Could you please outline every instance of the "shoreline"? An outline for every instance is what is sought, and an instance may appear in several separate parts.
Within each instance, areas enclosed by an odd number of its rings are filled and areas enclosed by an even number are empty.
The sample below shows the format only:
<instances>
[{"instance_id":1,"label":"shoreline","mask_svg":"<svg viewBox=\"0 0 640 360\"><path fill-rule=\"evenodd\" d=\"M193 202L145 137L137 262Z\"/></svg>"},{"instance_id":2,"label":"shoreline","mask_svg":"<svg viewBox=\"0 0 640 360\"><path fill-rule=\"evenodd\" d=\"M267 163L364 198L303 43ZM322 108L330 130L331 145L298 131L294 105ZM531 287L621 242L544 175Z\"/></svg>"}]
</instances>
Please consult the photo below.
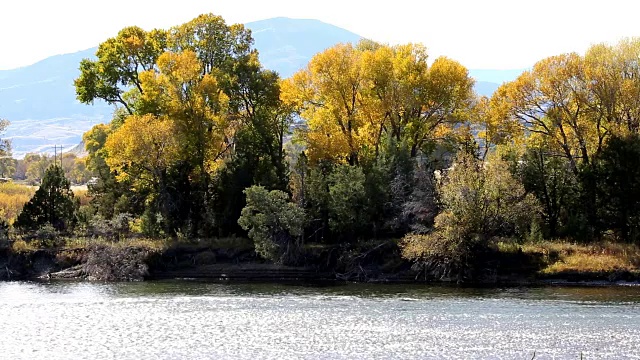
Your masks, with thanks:
<instances>
[{"instance_id":1,"label":"shoreline","mask_svg":"<svg viewBox=\"0 0 640 360\"><path fill-rule=\"evenodd\" d=\"M549 272L548 269L562 261L543 261L538 254L519 251L493 253L490 267L473 279L458 283L455 279L435 279L395 253L393 242L386 242L387 248L372 245L368 248L362 249L368 256L358 257L358 262L343 261L337 248L310 249L305 262L294 267L266 262L257 255L251 246L224 246L211 242L165 244L161 246L138 243L113 243L101 242L72 247L33 249L25 251L15 251L10 248L0 248L0 281L13 280L40 281L55 280L116 282L127 281L154 281L173 280L196 281L219 283L280 283L319 286L332 286L351 283L376 284L402 284L447 285L467 287L526 287L559 286L594 287L621 286L640 286L640 271L634 268L606 270L596 268L579 271L567 270Z\"/></svg>"}]
</instances>

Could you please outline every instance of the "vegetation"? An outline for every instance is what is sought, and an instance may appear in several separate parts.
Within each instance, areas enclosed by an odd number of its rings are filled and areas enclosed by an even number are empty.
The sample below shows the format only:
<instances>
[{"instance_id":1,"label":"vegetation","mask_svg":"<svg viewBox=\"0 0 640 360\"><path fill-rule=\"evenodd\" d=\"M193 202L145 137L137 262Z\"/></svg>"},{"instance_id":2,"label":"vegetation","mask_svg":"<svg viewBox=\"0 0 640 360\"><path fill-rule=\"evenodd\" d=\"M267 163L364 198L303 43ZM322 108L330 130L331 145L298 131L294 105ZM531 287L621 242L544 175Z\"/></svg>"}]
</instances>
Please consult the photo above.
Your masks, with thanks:
<instances>
[{"instance_id":1,"label":"vegetation","mask_svg":"<svg viewBox=\"0 0 640 360\"><path fill-rule=\"evenodd\" d=\"M492 159L485 163L480 162L472 156L463 152L459 154L438 191L442 209L436 218L433 230L425 235L407 235L402 244L403 256L424 262L424 266L438 279L454 279L458 281L473 278L477 254L487 253L498 240L509 239L513 241L523 240L527 235L531 221L535 221L538 212L537 203L532 195L526 193L522 185L513 178L504 162L499 159Z\"/></svg>"},{"instance_id":2,"label":"vegetation","mask_svg":"<svg viewBox=\"0 0 640 360\"><path fill-rule=\"evenodd\" d=\"M70 182L65 178L62 167L55 165L48 168L44 176L42 185L36 191L33 197L25 204L14 225L17 228L24 230L37 230L46 225L51 226L59 231L67 230L75 225L77 204L75 201L73 193L70 189Z\"/></svg>"},{"instance_id":3,"label":"vegetation","mask_svg":"<svg viewBox=\"0 0 640 360\"><path fill-rule=\"evenodd\" d=\"M303 228L305 221L305 215L303 210L295 204L288 202L288 195L282 191L278 190L267 191L264 187L254 186L244 190L247 197L247 205L243 208L241 216L238 221L241 227L248 231L248 236L255 242L255 249L258 254L277 263L288 262L289 257L295 259L296 253L300 250Z\"/></svg>"},{"instance_id":4,"label":"vegetation","mask_svg":"<svg viewBox=\"0 0 640 360\"><path fill-rule=\"evenodd\" d=\"M458 281L476 280L497 267L506 246L526 252L561 237L581 250L561 250L542 273L581 269L590 258L600 271L631 270L638 265L634 255L621 262L619 254L597 253L593 244L608 244L606 248L625 247L634 253L640 244L640 95L639 38L592 46L584 55L573 53L545 58L513 81L503 84L490 99L473 94L474 81L462 64L442 56L430 62L426 48L420 44L386 45L364 40L356 44L339 44L314 56L306 67L286 80L261 66L250 32L241 25L229 25L220 17L208 14L172 28L147 31L135 26L125 28L99 45L95 59L83 59L75 84L78 100L88 104L100 99L118 107L110 124L97 125L83 136L88 156L82 160L64 153L59 167L49 157L32 154L20 162L3 165L6 172L13 165L15 176L42 184L14 223L16 227L46 236L46 223L60 230L116 242L131 238L190 240L248 236L263 260L288 264L315 264L322 255L326 266L366 272L360 261L377 257L395 269L400 262L408 261L430 278ZM85 183L91 175L97 177L78 207L69 188L69 181ZM15 205L2 208L9 223L15 216ZM376 250L398 255L395 265ZM204 256L202 262L212 262L215 256ZM0 151L11 150L4 142Z\"/></svg>"},{"instance_id":5,"label":"vegetation","mask_svg":"<svg viewBox=\"0 0 640 360\"><path fill-rule=\"evenodd\" d=\"M35 192L35 188L10 182L0 183L0 217L12 225L18 215L21 211L25 203L29 201Z\"/></svg>"},{"instance_id":6,"label":"vegetation","mask_svg":"<svg viewBox=\"0 0 640 360\"><path fill-rule=\"evenodd\" d=\"M636 245L615 243L608 242L587 244L577 244L564 241L546 241L522 246L522 251L526 254L541 255L543 259L543 265L540 271L542 275L549 277L559 277L571 275L603 275L607 277L612 276L630 274L638 275L640 264L640 247Z\"/></svg>"},{"instance_id":7,"label":"vegetation","mask_svg":"<svg viewBox=\"0 0 640 360\"><path fill-rule=\"evenodd\" d=\"M26 182L32 185L36 185L40 183L48 167L57 162L63 169L66 177L74 184L85 184L93 177L93 173L86 167L86 159L77 157L75 154L67 152L56 156L45 154L27 153L23 159L11 159L11 164L5 175L17 181Z\"/></svg>"}]
</instances>

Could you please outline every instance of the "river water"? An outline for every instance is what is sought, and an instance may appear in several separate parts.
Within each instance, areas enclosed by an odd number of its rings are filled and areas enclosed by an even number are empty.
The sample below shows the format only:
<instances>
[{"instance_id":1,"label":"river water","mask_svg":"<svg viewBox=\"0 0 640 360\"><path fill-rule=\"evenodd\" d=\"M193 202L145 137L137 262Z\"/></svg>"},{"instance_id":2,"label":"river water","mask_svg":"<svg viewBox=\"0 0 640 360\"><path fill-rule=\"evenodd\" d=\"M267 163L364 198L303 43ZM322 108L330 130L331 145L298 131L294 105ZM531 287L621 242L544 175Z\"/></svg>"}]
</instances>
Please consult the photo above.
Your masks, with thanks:
<instances>
[{"instance_id":1,"label":"river water","mask_svg":"<svg viewBox=\"0 0 640 360\"><path fill-rule=\"evenodd\" d=\"M543 288L470 289L406 285L351 285L319 288L278 285L229 285L179 281L105 284L101 283L63 282L40 283L16 282L0 283L0 359L315 359L320 358L353 359L423 359L427 358L474 359L531 359L535 355L535 359L586 359L640 359L640 287L582 288L547 287Z\"/></svg>"}]
</instances>

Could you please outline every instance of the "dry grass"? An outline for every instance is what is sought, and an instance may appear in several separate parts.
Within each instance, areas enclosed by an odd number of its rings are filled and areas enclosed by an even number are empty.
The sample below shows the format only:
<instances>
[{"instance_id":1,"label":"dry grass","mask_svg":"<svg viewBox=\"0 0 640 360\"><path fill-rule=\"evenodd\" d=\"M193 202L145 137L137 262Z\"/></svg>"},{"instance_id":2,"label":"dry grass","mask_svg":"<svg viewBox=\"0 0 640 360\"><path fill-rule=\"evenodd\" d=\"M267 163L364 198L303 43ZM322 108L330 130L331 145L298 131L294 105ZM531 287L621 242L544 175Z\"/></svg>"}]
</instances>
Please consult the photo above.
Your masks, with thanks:
<instances>
[{"instance_id":1,"label":"dry grass","mask_svg":"<svg viewBox=\"0 0 640 360\"><path fill-rule=\"evenodd\" d=\"M13 242L11 246L14 253L24 253L31 252L37 250L33 243L24 241L25 240L18 240L14 242Z\"/></svg>"},{"instance_id":2,"label":"dry grass","mask_svg":"<svg viewBox=\"0 0 640 360\"><path fill-rule=\"evenodd\" d=\"M88 190L84 189L82 190L73 190L74 196L79 201L79 205L82 206L89 205L90 202L92 198L88 195Z\"/></svg>"},{"instance_id":3,"label":"dry grass","mask_svg":"<svg viewBox=\"0 0 640 360\"><path fill-rule=\"evenodd\" d=\"M28 202L35 192L36 188L11 182L0 183L0 218L1 218L12 224L22 209L25 203Z\"/></svg>"},{"instance_id":4,"label":"dry grass","mask_svg":"<svg viewBox=\"0 0 640 360\"><path fill-rule=\"evenodd\" d=\"M65 248L85 248L91 245L103 245L112 248L122 249L125 248L142 248L153 251L161 251L167 248L169 243L167 240L161 239L139 238L126 238L116 242L101 238L72 237L65 240Z\"/></svg>"},{"instance_id":5,"label":"dry grass","mask_svg":"<svg viewBox=\"0 0 640 360\"><path fill-rule=\"evenodd\" d=\"M563 241L549 242L551 241L534 244L529 244L522 246L522 251L526 253L535 254L542 254L547 266L541 270L542 274L549 275L565 273L598 273L622 271L636 272L640 271L640 247L635 245L606 242L590 244L576 244Z\"/></svg>"}]
</instances>

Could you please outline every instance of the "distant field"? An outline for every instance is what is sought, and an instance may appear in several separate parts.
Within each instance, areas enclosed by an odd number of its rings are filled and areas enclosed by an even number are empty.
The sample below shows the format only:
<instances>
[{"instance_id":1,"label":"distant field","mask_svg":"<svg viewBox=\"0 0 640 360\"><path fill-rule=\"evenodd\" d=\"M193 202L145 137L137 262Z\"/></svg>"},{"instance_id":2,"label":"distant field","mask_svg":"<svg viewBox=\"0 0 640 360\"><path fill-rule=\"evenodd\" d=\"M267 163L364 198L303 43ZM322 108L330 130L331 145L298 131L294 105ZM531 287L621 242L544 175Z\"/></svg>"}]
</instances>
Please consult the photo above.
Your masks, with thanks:
<instances>
[{"instance_id":1,"label":"distant field","mask_svg":"<svg viewBox=\"0 0 640 360\"><path fill-rule=\"evenodd\" d=\"M22 209L23 205L32 197L36 190L35 187L8 182L9 183L0 183L0 218L12 224Z\"/></svg>"},{"instance_id":2,"label":"distant field","mask_svg":"<svg viewBox=\"0 0 640 360\"><path fill-rule=\"evenodd\" d=\"M22 209L25 203L28 202L36 191L38 187L29 185L11 182L0 183L0 218L12 224ZM87 185L76 185L71 187L71 189L79 200L81 205L87 205L90 199L87 193Z\"/></svg>"}]
</instances>

